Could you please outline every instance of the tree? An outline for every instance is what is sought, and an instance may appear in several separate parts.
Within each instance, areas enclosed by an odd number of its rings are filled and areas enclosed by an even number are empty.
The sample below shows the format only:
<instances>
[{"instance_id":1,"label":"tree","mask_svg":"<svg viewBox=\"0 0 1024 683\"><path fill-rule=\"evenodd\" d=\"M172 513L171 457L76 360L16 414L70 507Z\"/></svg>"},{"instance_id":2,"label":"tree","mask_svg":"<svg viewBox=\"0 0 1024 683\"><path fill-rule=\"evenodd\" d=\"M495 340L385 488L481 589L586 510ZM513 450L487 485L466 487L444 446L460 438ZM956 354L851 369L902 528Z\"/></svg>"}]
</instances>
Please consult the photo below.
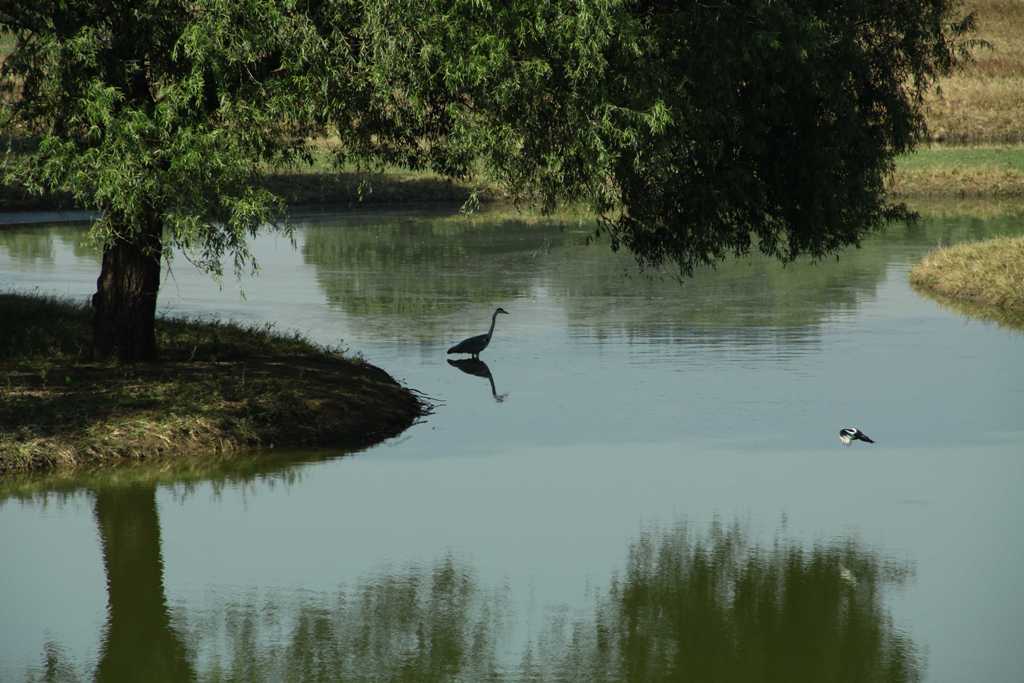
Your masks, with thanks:
<instances>
[{"instance_id":1,"label":"tree","mask_svg":"<svg viewBox=\"0 0 1024 683\"><path fill-rule=\"evenodd\" d=\"M7 153L4 163L7 178L34 191L68 191L79 205L101 213L90 232L103 249L102 269L94 298L94 355L131 361L155 359L154 317L161 265L168 244L180 247L199 265L219 275L224 255L231 256L238 271L251 263L245 238L280 213L281 201L255 184L261 168L307 156L305 136L315 128L315 77L346 68L345 40L323 40L314 21L336 20L347 27L342 5L332 3L330 16L300 10L295 3L271 0L119 1L98 3L87 0L52 2L25 0L0 4L0 28L14 32L15 48L2 65L2 129L29 141Z\"/></svg>"},{"instance_id":2,"label":"tree","mask_svg":"<svg viewBox=\"0 0 1024 683\"><path fill-rule=\"evenodd\" d=\"M110 2L7 0L0 6L0 28L15 32L16 48L3 64L0 125L32 141L5 159L6 177L36 191L62 190L102 215L91 230L105 251L95 297L95 354L131 360L155 357L154 312L165 245L179 246L201 265L219 274L222 256L230 254L238 271L250 263L245 237L279 214L282 202L256 184L260 169L308 157L307 138L330 127L340 140L341 158L432 169L449 177L466 177L481 169L516 195L549 209L563 201L587 201L600 215L613 247L626 246L645 264L677 263L683 271L753 247L783 259L834 252L906 210L885 197L884 182L895 158L923 137L922 94L961 57L973 18L958 15L958 0L854 0L837 4L805 0L323 0L114 0Z\"/></svg>"},{"instance_id":3,"label":"tree","mask_svg":"<svg viewBox=\"0 0 1024 683\"><path fill-rule=\"evenodd\" d=\"M584 200L600 213L613 247L626 246L644 264L676 263L683 271L755 248L786 261L804 253L819 257L853 243L887 220L909 214L886 196L884 183L896 156L909 150L927 134L921 108L923 93L966 56L974 17L959 14L959 0L858 0L836 3L809 0L597 0L493 3L453 0L370 1L367 26L378 42L377 77L411 111L408 118L433 122L444 134L433 136L442 168L468 174L477 160L520 196L533 197L549 208L563 200Z\"/></svg>"}]
</instances>

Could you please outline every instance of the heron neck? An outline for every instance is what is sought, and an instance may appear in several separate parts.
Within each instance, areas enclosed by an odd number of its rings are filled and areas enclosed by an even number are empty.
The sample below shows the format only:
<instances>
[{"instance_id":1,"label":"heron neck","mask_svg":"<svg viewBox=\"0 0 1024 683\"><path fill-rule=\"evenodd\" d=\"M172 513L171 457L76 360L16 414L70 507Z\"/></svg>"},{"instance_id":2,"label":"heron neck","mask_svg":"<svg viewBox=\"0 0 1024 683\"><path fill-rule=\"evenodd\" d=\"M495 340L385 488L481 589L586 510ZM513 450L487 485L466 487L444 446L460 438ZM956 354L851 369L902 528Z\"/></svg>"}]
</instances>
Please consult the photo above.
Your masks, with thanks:
<instances>
[{"instance_id":1,"label":"heron neck","mask_svg":"<svg viewBox=\"0 0 1024 683\"><path fill-rule=\"evenodd\" d=\"M491 337L493 333L494 327L495 327L496 317L498 313L496 310L495 312L492 316L492 322L489 330L487 334L488 337Z\"/></svg>"}]
</instances>

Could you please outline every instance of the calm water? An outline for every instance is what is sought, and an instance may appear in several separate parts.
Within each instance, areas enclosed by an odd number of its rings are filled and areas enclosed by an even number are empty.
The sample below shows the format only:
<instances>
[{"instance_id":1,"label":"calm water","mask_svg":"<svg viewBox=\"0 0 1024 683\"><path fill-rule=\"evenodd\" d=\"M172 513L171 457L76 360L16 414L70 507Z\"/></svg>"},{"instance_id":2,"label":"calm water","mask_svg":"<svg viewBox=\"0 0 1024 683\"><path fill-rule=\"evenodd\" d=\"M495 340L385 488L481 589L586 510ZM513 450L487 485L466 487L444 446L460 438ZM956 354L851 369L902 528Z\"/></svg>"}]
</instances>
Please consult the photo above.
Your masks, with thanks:
<instances>
[{"instance_id":1,"label":"calm water","mask_svg":"<svg viewBox=\"0 0 1024 683\"><path fill-rule=\"evenodd\" d=\"M215 285L178 257L163 285L159 308L168 313L273 322L324 343L345 346L437 400L437 412L396 439L360 453L276 453L260 458L44 480L20 480L0 486L0 680L579 680L743 680L1021 680L1021 651L1024 484L1024 334L960 316L916 295L905 282L909 267L933 245L1024 231L1024 219L949 219L892 228L834 261L783 267L757 257L729 263L684 283L638 275L628 258L584 242L591 226L421 214L312 215L301 217L295 241L265 235L254 244L263 269L258 278ZM100 269L80 226L51 225L0 230L0 289L36 290L85 300ZM495 306L506 308L482 365L450 366L443 351L456 340L485 331ZM842 448L836 431L853 423L878 441Z\"/></svg>"}]
</instances>

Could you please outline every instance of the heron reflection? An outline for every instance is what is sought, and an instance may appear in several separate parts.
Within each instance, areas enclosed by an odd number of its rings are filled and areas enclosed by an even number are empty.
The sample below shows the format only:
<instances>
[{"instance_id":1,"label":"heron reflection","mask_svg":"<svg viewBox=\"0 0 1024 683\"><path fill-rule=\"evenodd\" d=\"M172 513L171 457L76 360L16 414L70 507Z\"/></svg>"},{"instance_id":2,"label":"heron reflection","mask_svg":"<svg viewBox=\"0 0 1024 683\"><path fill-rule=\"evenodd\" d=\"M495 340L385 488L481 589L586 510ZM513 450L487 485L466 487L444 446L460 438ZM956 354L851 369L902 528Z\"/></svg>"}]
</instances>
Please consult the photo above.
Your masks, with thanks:
<instances>
[{"instance_id":1,"label":"heron reflection","mask_svg":"<svg viewBox=\"0 0 1024 683\"><path fill-rule=\"evenodd\" d=\"M477 358L467 358L463 359L448 359L448 364L461 370L462 372L476 376L486 378L489 382L494 400L500 403L507 397L508 393L498 394L496 390L493 376L487 364L483 361Z\"/></svg>"}]
</instances>

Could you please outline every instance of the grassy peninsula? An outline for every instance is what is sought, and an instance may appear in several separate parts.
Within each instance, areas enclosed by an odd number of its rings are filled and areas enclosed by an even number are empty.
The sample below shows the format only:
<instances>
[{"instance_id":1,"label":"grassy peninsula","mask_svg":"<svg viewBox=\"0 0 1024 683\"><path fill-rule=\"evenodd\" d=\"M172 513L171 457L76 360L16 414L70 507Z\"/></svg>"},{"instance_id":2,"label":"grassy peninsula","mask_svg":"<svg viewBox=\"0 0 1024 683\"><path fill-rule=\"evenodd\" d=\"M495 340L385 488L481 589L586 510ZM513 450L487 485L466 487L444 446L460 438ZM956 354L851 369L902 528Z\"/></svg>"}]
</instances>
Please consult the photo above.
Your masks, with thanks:
<instances>
[{"instance_id":1,"label":"grassy peninsula","mask_svg":"<svg viewBox=\"0 0 1024 683\"><path fill-rule=\"evenodd\" d=\"M6 329L0 343L0 474L67 466L96 466L161 457L229 453L250 447L331 447L341 449L361 447L403 431L425 412L427 405L379 368L313 344L299 336L278 334L268 328L247 328L230 323L158 319L157 335L162 351L160 363L123 365L90 361L90 308L36 296L0 294L0 317Z\"/></svg>"},{"instance_id":2,"label":"grassy peninsula","mask_svg":"<svg viewBox=\"0 0 1024 683\"><path fill-rule=\"evenodd\" d=\"M937 249L928 255L911 270L910 280L915 289L932 296L941 302L969 315L993 319L1013 327L1024 327L1024 237L1001 237L979 242L967 243Z\"/></svg>"}]
</instances>

